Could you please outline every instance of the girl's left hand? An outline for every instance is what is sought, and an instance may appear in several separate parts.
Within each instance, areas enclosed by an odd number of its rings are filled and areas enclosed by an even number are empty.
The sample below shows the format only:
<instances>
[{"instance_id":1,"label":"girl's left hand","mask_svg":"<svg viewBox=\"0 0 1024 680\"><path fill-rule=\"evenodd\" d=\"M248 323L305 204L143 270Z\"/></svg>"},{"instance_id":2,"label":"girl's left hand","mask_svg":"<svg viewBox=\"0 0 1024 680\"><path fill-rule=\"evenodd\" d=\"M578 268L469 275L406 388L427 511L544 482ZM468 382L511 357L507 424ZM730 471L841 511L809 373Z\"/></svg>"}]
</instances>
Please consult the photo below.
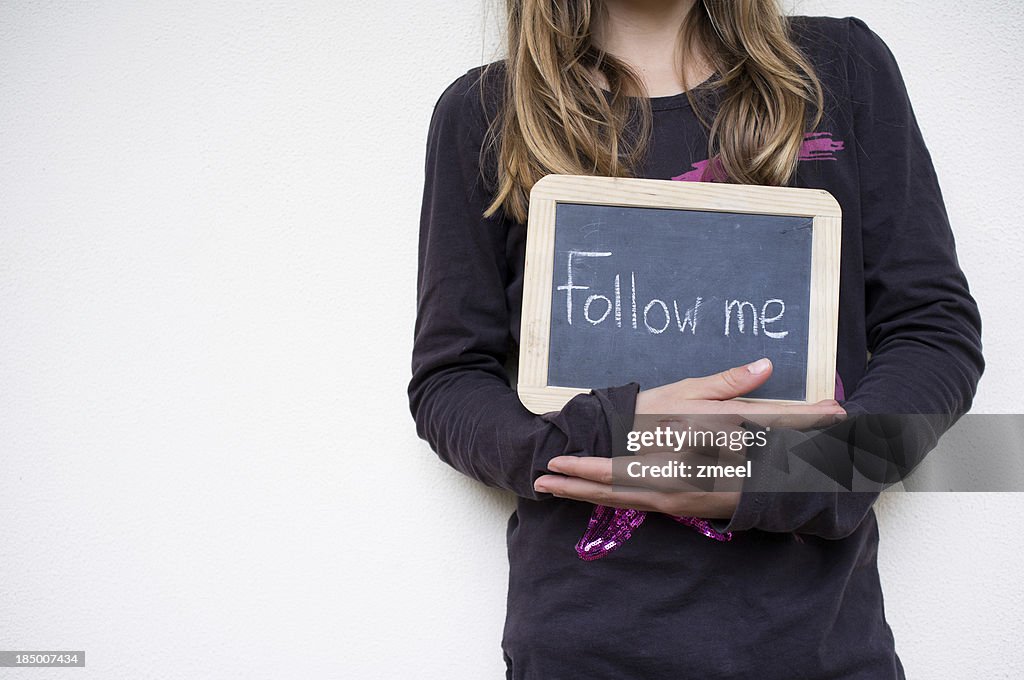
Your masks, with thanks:
<instances>
[{"instance_id":1,"label":"girl's left hand","mask_svg":"<svg viewBox=\"0 0 1024 680\"><path fill-rule=\"evenodd\" d=\"M731 518L740 498L740 491L703 491L696 488L682 489L683 483L677 480L672 485L652 477L639 480L642 486L624 487L620 484L613 485L613 459L601 457L582 457L565 455L554 458L549 462L548 469L556 474L546 474L538 478L534 485L535 490L566 498L612 507L633 509L679 516L692 516L710 518Z\"/></svg>"}]
</instances>

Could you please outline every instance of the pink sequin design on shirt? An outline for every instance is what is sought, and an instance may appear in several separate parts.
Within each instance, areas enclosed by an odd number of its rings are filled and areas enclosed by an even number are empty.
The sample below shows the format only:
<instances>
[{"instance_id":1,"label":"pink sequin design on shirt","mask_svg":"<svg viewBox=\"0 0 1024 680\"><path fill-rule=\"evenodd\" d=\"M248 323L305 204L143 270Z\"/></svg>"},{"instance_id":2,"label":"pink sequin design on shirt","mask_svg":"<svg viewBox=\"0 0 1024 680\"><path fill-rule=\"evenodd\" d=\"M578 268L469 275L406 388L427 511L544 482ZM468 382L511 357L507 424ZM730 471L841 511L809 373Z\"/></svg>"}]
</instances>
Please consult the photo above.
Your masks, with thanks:
<instances>
[{"instance_id":1,"label":"pink sequin design on shirt","mask_svg":"<svg viewBox=\"0 0 1024 680\"><path fill-rule=\"evenodd\" d=\"M816 132L805 134L798 156L798 161L837 161L836 153L845 149L845 143L841 140L834 139L831 132ZM691 165L691 169L679 175L672 177L674 181L703 181L720 182L725 180L726 176L719 163L710 159L699 161Z\"/></svg>"}]
</instances>

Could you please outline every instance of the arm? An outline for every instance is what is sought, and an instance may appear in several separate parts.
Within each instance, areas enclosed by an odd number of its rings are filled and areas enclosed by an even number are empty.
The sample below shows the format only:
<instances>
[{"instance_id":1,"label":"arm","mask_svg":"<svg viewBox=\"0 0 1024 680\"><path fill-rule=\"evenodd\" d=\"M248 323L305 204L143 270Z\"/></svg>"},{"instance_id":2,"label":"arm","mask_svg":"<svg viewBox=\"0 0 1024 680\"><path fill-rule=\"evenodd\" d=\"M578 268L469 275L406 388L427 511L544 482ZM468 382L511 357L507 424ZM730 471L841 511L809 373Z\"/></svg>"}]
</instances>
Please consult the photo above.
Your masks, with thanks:
<instances>
[{"instance_id":1,"label":"arm","mask_svg":"<svg viewBox=\"0 0 1024 680\"><path fill-rule=\"evenodd\" d=\"M850 19L848 68L854 105L858 161L861 183L867 342L871 356L866 373L843 405L852 417L868 417L872 414L924 414L929 417L901 418L902 450L878 450L871 452L888 459L903 455L918 461L935 445L940 435L969 409L984 365L981 350L981 325L978 311L956 257L955 246L937 179L894 57L882 40L858 19ZM825 493L744 492L727 528L809 533L828 538L841 538L853 532L868 513L878 493L837 491ZM818 447L820 456L844 456L848 453L838 439L782 430L759 455L764 459L782 458L799 445Z\"/></svg>"},{"instance_id":2,"label":"arm","mask_svg":"<svg viewBox=\"0 0 1024 680\"><path fill-rule=\"evenodd\" d=\"M486 124L477 75L472 71L453 83L438 100L429 126L418 254L417 309L409 398L418 433L452 467L488 485L506 489L526 498L539 498L532 482L546 471L548 460L562 454L610 456L617 440L631 427L637 384L578 395L559 412L537 417L521 404L504 367L513 341L506 295L510 275L505 248L509 225L504 217L482 218L489 195L481 176L480 159Z\"/></svg>"}]
</instances>

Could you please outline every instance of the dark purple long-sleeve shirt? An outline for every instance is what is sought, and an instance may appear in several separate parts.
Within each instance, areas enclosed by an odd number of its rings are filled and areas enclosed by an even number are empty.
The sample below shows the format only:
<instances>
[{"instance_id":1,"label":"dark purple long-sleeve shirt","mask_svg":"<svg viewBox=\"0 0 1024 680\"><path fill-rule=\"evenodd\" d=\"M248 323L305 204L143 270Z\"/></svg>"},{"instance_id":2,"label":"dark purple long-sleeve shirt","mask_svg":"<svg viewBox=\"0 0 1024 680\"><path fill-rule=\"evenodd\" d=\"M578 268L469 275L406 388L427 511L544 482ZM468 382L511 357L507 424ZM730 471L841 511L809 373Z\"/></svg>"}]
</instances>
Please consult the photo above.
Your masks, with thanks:
<instances>
[{"instance_id":1,"label":"dark purple long-sleeve shirt","mask_svg":"<svg viewBox=\"0 0 1024 680\"><path fill-rule=\"evenodd\" d=\"M508 525L510 580L503 648L510 678L658 678L663 677L898 678L904 675L884 613L876 561L878 534L871 493L773 493L744 490L732 519L716 524L735 533L732 542L717 542L654 513L619 550L597 562L580 561L573 550L590 517L591 505L535 493L532 486L551 458L564 454L611 456L620 434L631 426L637 390L638 384L609 386L575 398L558 413L539 417L524 409L513 387L521 308L526 226L501 216L482 218L493 188L493 158L481 150L487 124L501 103L501 64L486 73L476 68L450 85L437 102L429 130L419 252L418 307L409 397L418 432L448 464L483 483L512 491L520 498ZM978 310L960 268L936 176L895 61L885 44L859 20L797 17L792 20L794 39L813 62L826 93L825 120L805 138L794 186L828 189L843 207L843 229L837 369L846 393L845 407L850 414L905 413L948 414L940 430L969 408L983 367ZM697 180L706 166L707 138L684 94L651 99L655 126L640 177ZM933 429L917 433L923 447L942 432Z\"/></svg>"}]
</instances>

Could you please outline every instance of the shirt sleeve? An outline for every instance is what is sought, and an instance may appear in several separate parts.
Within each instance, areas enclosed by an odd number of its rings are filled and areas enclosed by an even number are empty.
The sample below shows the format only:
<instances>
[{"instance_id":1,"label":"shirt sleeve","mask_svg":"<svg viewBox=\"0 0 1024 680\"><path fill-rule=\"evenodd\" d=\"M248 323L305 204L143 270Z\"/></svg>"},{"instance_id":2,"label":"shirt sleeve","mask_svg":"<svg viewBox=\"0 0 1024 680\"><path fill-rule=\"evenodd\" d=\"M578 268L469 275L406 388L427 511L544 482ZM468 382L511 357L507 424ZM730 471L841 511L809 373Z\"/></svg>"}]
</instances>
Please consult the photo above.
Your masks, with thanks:
<instances>
[{"instance_id":1,"label":"shirt sleeve","mask_svg":"<svg viewBox=\"0 0 1024 680\"><path fill-rule=\"evenodd\" d=\"M850 18L849 29L848 76L850 80L860 184L867 343L870 357L865 375L848 396L843 406L853 418L899 417L900 438L889 441L879 438L872 453L880 460L898 460L910 468L934 447L942 433L970 408L983 367L980 314L957 259L953 237L934 168L915 117L896 60L884 42L860 20ZM841 538L852 533L866 516L878 494L874 492L745 492L726 530L756 529L814 534L827 538ZM817 457L848 456L850 448L837 438L781 430L760 454L782 466L782 458L797 446L818 448Z\"/></svg>"},{"instance_id":2,"label":"shirt sleeve","mask_svg":"<svg viewBox=\"0 0 1024 680\"><path fill-rule=\"evenodd\" d=\"M446 463L470 477L529 499L551 496L534 492L533 481L546 472L549 459L563 454L609 456L624 447L625 433L631 428L638 385L633 383L576 396L561 411L536 416L522 405L505 368L513 343L507 297L510 269L506 251L509 224L505 216L482 217L490 194L480 168L487 118L482 103L479 71L472 71L449 86L435 105L428 133L418 255L417 310L408 397L418 433Z\"/></svg>"}]
</instances>

